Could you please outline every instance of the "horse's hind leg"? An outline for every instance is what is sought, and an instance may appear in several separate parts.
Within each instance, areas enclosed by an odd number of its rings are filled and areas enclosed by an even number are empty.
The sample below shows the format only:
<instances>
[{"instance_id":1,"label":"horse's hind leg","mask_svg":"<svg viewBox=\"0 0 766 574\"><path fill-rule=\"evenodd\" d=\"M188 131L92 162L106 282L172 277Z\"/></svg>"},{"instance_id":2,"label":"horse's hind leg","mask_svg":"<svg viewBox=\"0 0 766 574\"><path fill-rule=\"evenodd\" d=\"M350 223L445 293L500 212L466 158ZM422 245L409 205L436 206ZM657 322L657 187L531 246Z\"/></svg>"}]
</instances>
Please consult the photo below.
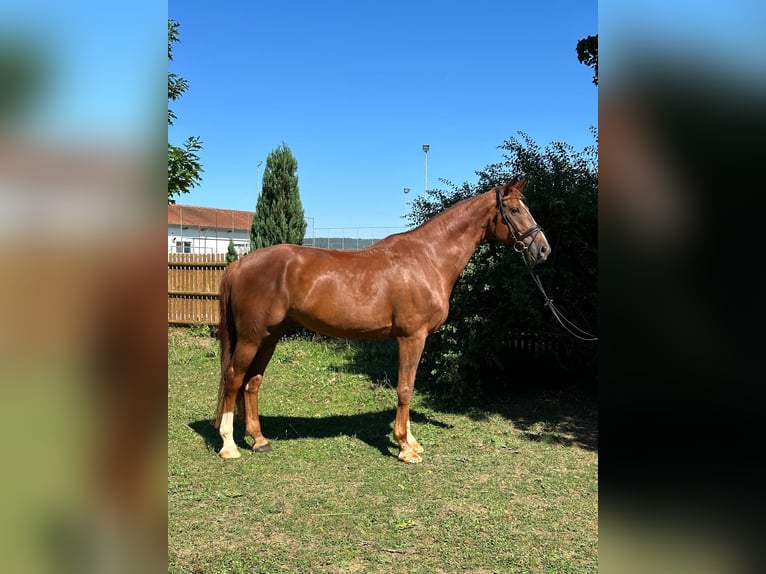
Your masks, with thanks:
<instances>
[{"instance_id":1,"label":"horse's hind leg","mask_svg":"<svg viewBox=\"0 0 766 574\"><path fill-rule=\"evenodd\" d=\"M233 437L234 428L233 423L236 404L238 395L242 387L245 375L253 362L258 350L258 346L251 343L239 342L235 348L232 363L227 369L224 374L225 383L222 413L219 431L224 444L218 454L223 458L237 458L241 456Z\"/></svg>"},{"instance_id":2,"label":"horse's hind leg","mask_svg":"<svg viewBox=\"0 0 766 574\"><path fill-rule=\"evenodd\" d=\"M271 336L263 341L256 355L251 368L248 372L248 378L245 384L244 393L246 434L253 438L253 450L262 453L271 451L271 445L262 433L259 417L258 400L258 395L265 370L274 352L279 336Z\"/></svg>"}]
</instances>

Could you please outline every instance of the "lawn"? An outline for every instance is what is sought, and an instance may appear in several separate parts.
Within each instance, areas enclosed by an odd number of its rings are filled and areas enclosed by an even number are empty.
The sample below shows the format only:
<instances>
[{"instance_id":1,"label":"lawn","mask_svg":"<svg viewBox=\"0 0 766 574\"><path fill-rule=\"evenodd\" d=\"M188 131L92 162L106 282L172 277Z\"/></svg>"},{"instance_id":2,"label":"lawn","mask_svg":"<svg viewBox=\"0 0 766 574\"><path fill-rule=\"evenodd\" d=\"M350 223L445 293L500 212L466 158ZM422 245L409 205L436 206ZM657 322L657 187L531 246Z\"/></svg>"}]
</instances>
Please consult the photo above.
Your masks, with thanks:
<instances>
[{"instance_id":1,"label":"lawn","mask_svg":"<svg viewBox=\"0 0 766 574\"><path fill-rule=\"evenodd\" d=\"M484 573L568 573L598 571L598 478L597 411L595 401L572 390L526 390L482 406L452 412L436 406L416 388L412 405L412 431L425 449L422 465L400 463L391 434L396 402L395 384L396 356L390 342L374 346L321 338L291 338L280 343L268 369L260 395L263 433L272 441L273 452L261 455L246 449L241 422L235 425L235 437L244 456L228 461L216 456L221 440L210 422L215 408L219 371L217 340L193 330L170 328L168 334L168 527L169 573L311 572L416 573L463 572Z\"/></svg>"}]
</instances>

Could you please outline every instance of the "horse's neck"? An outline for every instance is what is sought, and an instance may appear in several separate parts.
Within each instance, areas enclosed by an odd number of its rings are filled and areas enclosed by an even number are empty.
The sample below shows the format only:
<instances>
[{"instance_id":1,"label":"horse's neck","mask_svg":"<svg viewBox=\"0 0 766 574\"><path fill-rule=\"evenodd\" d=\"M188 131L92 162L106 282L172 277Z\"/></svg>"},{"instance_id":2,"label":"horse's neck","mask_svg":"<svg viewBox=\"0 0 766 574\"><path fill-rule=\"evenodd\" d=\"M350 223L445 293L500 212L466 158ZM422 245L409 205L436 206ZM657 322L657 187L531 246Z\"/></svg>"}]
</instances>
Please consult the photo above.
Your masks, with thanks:
<instances>
[{"instance_id":1,"label":"horse's neck","mask_svg":"<svg viewBox=\"0 0 766 574\"><path fill-rule=\"evenodd\" d=\"M421 239L430 251L430 261L436 267L449 283L450 289L466 266L470 258L486 235L486 230L494 204L490 207L487 193L459 202L427 222L412 232L413 236Z\"/></svg>"}]
</instances>

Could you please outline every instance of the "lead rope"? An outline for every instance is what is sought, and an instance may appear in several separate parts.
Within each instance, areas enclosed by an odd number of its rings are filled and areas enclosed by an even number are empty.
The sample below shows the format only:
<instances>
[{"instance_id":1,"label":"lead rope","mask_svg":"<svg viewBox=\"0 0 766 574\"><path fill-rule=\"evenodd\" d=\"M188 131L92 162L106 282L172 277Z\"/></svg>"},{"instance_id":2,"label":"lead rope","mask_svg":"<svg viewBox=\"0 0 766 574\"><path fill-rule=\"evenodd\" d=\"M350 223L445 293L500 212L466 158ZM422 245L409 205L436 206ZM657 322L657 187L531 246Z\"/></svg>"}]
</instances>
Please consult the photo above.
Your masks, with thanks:
<instances>
[{"instance_id":1,"label":"lead rope","mask_svg":"<svg viewBox=\"0 0 766 574\"><path fill-rule=\"evenodd\" d=\"M533 280L542 293L545 299L544 306L549 307L551 310L554 316L564 329L577 339L590 342L599 340L597 337L579 328L563 316L559 310L555 307L551 298L549 298L543 287L538 275L530 270L529 272L533 279ZM584 336L575 333L572 329L576 330Z\"/></svg>"}]
</instances>

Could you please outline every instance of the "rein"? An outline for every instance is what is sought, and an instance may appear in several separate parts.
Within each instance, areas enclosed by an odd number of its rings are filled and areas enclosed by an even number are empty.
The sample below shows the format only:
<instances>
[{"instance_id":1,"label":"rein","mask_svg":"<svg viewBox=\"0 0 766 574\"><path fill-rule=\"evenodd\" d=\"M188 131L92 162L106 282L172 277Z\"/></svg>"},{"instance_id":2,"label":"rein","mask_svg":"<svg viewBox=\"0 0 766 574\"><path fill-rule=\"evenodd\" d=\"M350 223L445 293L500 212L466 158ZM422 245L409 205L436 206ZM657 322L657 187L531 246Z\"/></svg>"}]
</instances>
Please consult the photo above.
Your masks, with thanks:
<instances>
[{"instance_id":1,"label":"rein","mask_svg":"<svg viewBox=\"0 0 766 574\"><path fill-rule=\"evenodd\" d=\"M538 288L542 293L545 299L544 305L550 308L554 316L564 329L577 339L590 342L597 341L599 338L581 329L564 317L558 309L554 305L552 299L548 297L537 274L530 270L529 272ZM573 329L582 334L581 335L572 330Z\"/></svg>"},{"instance_id":2,"label":"rein","mask_svg":"<svg viewBox=\"0 0 766 574\"><path fill-rule=\"evenodd\" d=\"M529 268L529 262L524 252L529 248L523 241L526 237L543 231L542 227L536 223L521 235L506 210L503 204L500 192L500 188L495 188L497 204L498 210L503 221L509 229L516 241L513 247L516 252L520 254L525 265ZM544 296L545 300L544 306L548 307L551 311L556 319L566 331L576 338L587 342L598 341L597 337L581 329L564 317L558 309L554 306L553 301L547 294L543 287L539 276L530 269L529 272L534 282Z\"/></svg>"}]
</instances>

